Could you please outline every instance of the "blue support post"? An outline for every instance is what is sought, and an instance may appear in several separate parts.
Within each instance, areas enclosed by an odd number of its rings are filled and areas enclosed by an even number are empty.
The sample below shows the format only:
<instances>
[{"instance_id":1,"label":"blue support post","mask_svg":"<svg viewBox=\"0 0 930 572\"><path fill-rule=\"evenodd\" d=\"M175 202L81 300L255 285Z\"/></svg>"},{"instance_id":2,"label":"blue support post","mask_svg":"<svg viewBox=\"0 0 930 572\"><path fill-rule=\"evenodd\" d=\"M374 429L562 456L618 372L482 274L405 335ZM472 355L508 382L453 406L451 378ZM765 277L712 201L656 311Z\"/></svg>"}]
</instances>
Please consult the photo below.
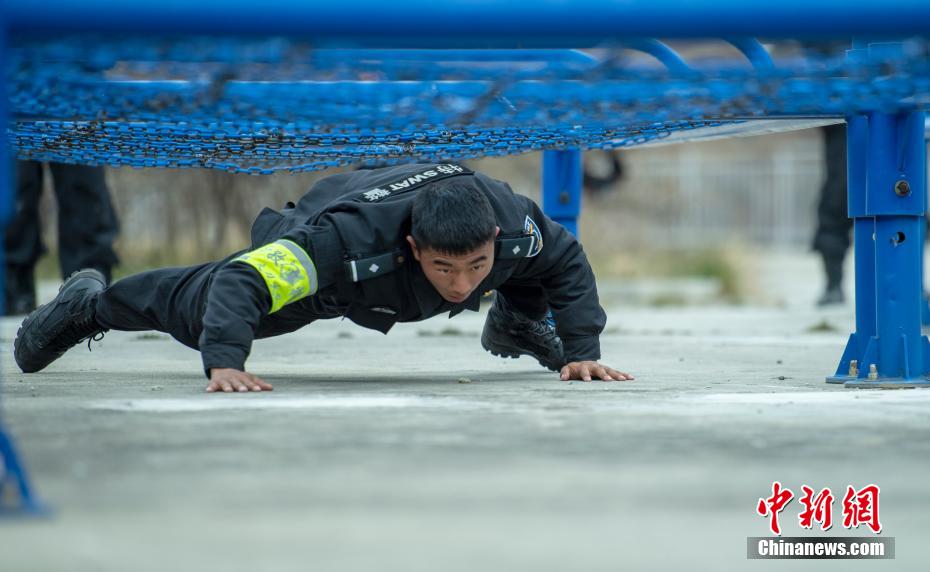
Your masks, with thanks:
<instances>
[{"instance_id":1,"label":"blue support post","mask_svg":"<svg viewBox=\"0 0 930 572\"><path fill-rule=\"evenodd\" d=\"M543 210L550 218L564 226L570 232L577 236L577 220L581 210L582 190L582 174L581 151L577 150L562 150L558 151L544 151L543 156L543 175L542 204Z\"/></svg>"},{"instance_id":2,"label":"blue support post","mask_svg":"<svg viewBox=\"0 0 930 572\"><path fill-rule=\"evenodd\" d=\"M0 414L0 515L11 513L31 513L35 514L44 512L43 506L34 495L25 470L19 459L13 441L4 428ZM0 232L4 229L11 216L12 204L12 182L9 170L10 163L6 150L5 128L7 124L7 116L6 112L7 98L4 76L0 73L0 123L4 128L4 133L0 135ZM6 28L0 11L0 69L5 69L5 38ZM3 249L0 247L0 291L6 278L3 274L5 266L3 259ZM3 303L0 298L0 309Z\"/></svg>"},{"instance_id":3,"label":"blue support post","mask_svg":"<svg viewBox=\"0 0 930 572\"><path fill-rule=\"evenodd\" d=\"M923 291L921 307L921 322L922 326L930 326L930 301L927 294L926 286L924 286ZM926 251L926 224L920 226L920 231L919 242ZM924 256L922 256L920 273L923 285L925 279L924 264Z\"/></svg>"},{"instance_id":4,"label":"blue support post","mask_svg":"<svg viewBox=\"0 0 930 572\"><path fill-rule=\"evenodd\" d=\"M874 218L867 215L867 198L868 118L864 116L847 116L847 180L848 216L854 219L853 231L855 286L856 331L851 334L835 375L827 378L827 383L843 383L857 379L870 341L875 335L875 283Z\"/></svg>"},{"instance_id":5,"label":"blue support post","mask_svg":"<svg viewBox=\"0 0 930 572\"><path fill-rule=\"evenodd\" d=\"M921 322L923 326L930 326L930 300L928 297L925 281L924 255L921 258L921 267L920 274L923 285L924 283L921 310ZM926 224L920 226L921 233L919 239L920 243L926 252ZM925 168L924 175L924 187L927 188L927 173ZM925 119L925 149L926 151L927 129L927 124Z\"/></svg>"},{"instance_id":6,"label":"blue support post","mask_svg":"<svg viewBox=\"0 0 930 572\"><path fill-rule=\"evenodd\" d=\"M581 210L583 174L582 169L582 155L580 150L543 151L543 166L542 207L545 214L563 226L570 232L577 237L578 233L578 219ZM555 327L555 322L550 310L547 318L551 326Z\"/></svg>"},{"instance_id":7,"label":"blue support post","mask_svg":"<svg viewBox=\"0 0 930 572\"><path fill-rule=\"evenodd\" d=\"M875 112L868 114L865 146L860 139L851 145L850 161L862 158L858 153L867 148L866 167L864 202L855 193L862 180L850 185L850 214L856 217L857 311L857 332L851 337L837 373L842 374L845 367L848 378L845 387L911 387L930 384L926 376L930 369L930 343L921 333L922 281L921 275L923 250L920 240L926 207L926 162L923 131L924 112L903 113L895 115ZM874 281L869 279L869 270L860 271L859 264L868 269L871 254ZM858 368L851 368L851 354L858 356ZM854 128L857 138L862 133Z\"/></svg>"}]
</instances>

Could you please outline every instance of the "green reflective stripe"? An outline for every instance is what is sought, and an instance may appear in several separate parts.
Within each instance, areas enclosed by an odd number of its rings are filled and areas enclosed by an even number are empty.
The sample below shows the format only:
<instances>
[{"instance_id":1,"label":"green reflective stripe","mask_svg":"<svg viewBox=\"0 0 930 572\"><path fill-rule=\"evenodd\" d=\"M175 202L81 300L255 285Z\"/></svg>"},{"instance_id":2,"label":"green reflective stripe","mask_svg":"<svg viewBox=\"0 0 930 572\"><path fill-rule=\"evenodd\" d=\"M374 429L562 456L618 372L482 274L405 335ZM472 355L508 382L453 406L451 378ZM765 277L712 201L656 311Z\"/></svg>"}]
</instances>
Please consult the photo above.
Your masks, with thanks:
<instances>
[{"instance_id":1,"label":"green reflective stripe","mask_svg":"<svg viewBox=\"0 0 930 572\"><path fill-rule=\"evenodd\" d=\"M286 305L301 299L316 292L318 288L318 278L315 266L306 252L297 244L288 240L279 240L237 257L235 261L244 262L257 270L264 280L272 299L271 313L276 312Z\"/></svg>"},{"instance_id":2,"label":"green reflective stripe","mask_svg":"<svg viewBox=\"0 0 930 572\"><path fill-rule=\"evenodd\" d=\"M318 277L315 265L305 250L295 242L289 240L281 239L274 243L285 246L294 256L305 270L308 279L309 295L315 294L318 289Z\"/></svg>"}]
</instances>

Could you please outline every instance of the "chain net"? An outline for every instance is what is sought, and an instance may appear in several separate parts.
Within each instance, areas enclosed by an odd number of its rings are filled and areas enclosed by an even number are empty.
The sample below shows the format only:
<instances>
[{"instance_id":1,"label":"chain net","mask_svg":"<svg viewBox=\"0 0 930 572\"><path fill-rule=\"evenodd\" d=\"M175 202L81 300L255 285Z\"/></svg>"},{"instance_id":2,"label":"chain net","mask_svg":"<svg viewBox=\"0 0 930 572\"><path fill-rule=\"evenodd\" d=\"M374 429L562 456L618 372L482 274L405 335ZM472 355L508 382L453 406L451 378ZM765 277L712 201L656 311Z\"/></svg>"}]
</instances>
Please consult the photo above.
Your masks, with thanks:
<instances>
[{"instance_id":1,"label":"chain net","mask_svg":"<svg viewBox=\"0 0 930 572\"><path fill-rule=\"evenodd\" d=\"M339 165L451 160L553 149L610 149L645 143L685 130L759 118L786 117L837 117L867 111L898 111L926 107L930 99L930 64L925 43L915 40L848 58L842 48L810 50L770 47L770 52L787 54L770 62L716 56L681 65L662 66L623 46L607 46L585 52L561 50L468 51L315 49L309 43L285 39L162 38L158 39L71 37L57 40L15 39L7 60L10 120L8 136L17 158L97 165L145 167L200 167L255 174L310 171Z\"/></svg>"}]
</instances>

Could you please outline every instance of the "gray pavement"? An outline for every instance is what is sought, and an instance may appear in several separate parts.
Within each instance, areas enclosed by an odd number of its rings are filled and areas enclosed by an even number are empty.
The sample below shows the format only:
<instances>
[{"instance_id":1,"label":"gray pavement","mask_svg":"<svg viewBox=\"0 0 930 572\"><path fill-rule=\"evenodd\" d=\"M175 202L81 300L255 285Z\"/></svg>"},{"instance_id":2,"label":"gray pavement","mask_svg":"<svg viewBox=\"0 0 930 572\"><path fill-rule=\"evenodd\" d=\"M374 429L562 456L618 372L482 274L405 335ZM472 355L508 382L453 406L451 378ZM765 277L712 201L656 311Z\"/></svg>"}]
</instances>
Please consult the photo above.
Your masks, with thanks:
<instances>
[{"instance_id":1,"label":"gray pavement","mask_svg":"<svg viewBox=\"0 0 930 572\"><path fill-rule=\"evenodd\" d=\"M499 360L480 350L481 314L398 326L388 337L337 321L319 323L289 336L256 342L249 366L276 386L272 394L206 395L198 354L162 336L112 332L90 352L78 347L40 374L23 375L11 364L10 344L17 320L2 322L3 411L43 497L56 508L48 519L0 521L0 571L253 570L738 570L756 568L846 570L844 561L782 561L762 564L746 560L746 536L767 536L767 521L753 512L759 497L768 496L775 479L799 493L802 484L831 488L840 499L847 485L880 484L882 535L896 537L897 560L856 563L854 569L926 570L929 496L923 481L930 456L930 390L859 391L823 384L824 375L833 371L853 322L851 306L821 312L810 307L819 287L814 259L774 255L759 264L760 302L747 306L634 307L622 304L630 284L602 283L611 319L603 343L605 362L638 375L634 383L562 382L527 359ZM780 516L786 536L800 535L797 499ZM839 498L830 535L871 535L842 529Z\"/></svg>"}]
</instances>

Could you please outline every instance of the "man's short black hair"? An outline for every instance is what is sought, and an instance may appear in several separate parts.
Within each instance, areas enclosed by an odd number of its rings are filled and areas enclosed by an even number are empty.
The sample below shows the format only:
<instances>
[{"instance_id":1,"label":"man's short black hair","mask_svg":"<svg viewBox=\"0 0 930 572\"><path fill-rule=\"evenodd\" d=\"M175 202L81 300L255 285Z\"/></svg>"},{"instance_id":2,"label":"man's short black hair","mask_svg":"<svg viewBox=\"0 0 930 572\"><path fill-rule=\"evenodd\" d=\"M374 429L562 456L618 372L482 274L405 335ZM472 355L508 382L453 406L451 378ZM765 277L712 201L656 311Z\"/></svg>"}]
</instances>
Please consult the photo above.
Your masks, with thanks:
<instances>
[{"instance_id":1,"label":"man's short black hair","mask_svg":"<svg viewBox=\"0 0 930 572\"><path fill-rule=\"evenodd\" d=\"M496 218L490 203L484 193L474 187L459 183L438 185L428 185L419 192L413 203L412 212L411 234L419 249L426 248L451 255L461 255L475 250L494 238L496 234Z\"/></svg>"}]
</instances>

